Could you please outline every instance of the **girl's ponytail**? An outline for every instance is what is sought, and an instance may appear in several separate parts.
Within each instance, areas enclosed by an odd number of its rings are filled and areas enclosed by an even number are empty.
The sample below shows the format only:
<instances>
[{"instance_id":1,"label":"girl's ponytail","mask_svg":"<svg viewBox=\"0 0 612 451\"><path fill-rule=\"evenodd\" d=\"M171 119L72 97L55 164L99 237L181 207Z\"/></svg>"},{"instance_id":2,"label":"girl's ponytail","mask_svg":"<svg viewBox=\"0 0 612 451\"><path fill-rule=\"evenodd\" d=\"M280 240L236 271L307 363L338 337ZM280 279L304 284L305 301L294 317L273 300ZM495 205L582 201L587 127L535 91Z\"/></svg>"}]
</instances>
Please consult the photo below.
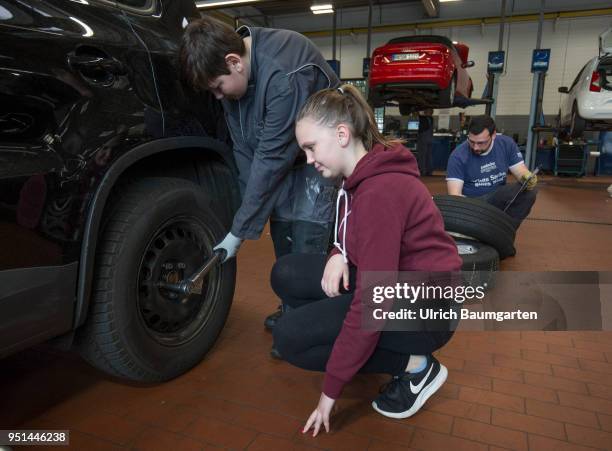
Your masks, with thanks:
<instances>
[{"instance_id":1,"label":"girl's ponytail","mask_svg":"<svg viewBox=\"0 0 612 451\"><path fill-rule=\"evenodd\" d=\"M386 147L390 147L405 142L400 139L386 137L379 132L372 109L357 88L347 83L338 88L325 89L316 93L310 97L302 108L297 118L298 121L306 117L310 117L320 123L333 127L340 123L347 123L352 129L354 135L362 140L364 147L368 150L378 143Z\"/></svg>"}]
</instances>

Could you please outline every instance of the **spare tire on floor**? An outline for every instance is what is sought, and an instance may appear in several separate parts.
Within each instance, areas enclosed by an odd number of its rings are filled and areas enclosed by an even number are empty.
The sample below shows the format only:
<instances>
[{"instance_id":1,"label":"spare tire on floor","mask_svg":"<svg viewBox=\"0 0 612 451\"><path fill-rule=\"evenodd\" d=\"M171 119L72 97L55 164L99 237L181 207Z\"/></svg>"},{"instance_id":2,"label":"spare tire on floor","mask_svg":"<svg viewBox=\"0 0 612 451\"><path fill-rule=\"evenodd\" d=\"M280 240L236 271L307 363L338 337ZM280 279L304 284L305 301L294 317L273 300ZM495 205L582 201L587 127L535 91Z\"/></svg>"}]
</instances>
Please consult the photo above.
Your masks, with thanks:
<instances>
[{"instance_id":1,"label":"spare tire on floor","mask_svg":"<svg viewBox=\"0 0 612 451\"><path fill-rule=\"evenodd\" d=\"M506 213L482 200L458 196L446 195L437 195L433 198L443 217L446 231L457 233L489 245L493 247L498 251L500 259L515 255L514 241L516 231L511 219Z\"/></svg>"},{"instance_id":2,"label":"spare tire on floor","mask_svg":"<svg viewBox=\"0 0 612 451\"><path fill-rule=\"evenodd\" d=\"M488 288L493 286L495 274L499 269L500 258L496 249L485 244L476 241L463 239L455 239L458 251L462 259L463 263L461 268L464 281L466 285L474 287L481 286Z\"/></svg>"}]
</instances>

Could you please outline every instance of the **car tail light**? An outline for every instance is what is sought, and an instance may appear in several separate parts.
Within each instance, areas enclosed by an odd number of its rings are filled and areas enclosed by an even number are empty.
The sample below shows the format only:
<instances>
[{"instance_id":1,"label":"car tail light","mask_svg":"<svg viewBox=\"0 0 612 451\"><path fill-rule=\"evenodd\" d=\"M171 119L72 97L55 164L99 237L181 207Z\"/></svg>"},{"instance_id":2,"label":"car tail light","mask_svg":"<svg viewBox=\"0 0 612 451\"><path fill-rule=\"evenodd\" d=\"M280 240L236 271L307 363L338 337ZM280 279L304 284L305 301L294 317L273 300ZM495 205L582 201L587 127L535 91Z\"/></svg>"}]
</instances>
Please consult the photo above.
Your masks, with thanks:
<instances>
[{"instance_id":1,"label":"car tail light","mask_svg":"<svg viewBox=\"0 0 612 451\"><path fill-rule=\"evenodd\" d=\"M600 92L601 90L601 77L599 72L597 71L592 72L591 81L589 88L590 92Z\"/></svg>"}]
</instances>

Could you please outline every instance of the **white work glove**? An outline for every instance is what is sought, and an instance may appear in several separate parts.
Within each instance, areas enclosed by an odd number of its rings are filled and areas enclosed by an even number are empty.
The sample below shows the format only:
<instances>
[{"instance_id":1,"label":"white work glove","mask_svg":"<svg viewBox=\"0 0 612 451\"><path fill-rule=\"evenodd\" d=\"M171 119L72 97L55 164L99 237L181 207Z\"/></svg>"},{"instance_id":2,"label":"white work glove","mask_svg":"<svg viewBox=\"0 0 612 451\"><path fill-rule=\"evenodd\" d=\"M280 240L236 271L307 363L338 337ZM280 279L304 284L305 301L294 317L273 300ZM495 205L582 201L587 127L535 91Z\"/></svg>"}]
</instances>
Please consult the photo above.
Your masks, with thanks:
<instances>
[{"instance_id":1,"label":"white work glove","mask_svg":"<svg viewBox=\"0 0 612 451\"><path fill-rule=\"evenodd\" d=\"M244 239L234 236L230 231L225 237L213 250L223 249L226 253L225 257L221 263L225 263L229 259L235 257Z\"/></svg>"}]
</instances>

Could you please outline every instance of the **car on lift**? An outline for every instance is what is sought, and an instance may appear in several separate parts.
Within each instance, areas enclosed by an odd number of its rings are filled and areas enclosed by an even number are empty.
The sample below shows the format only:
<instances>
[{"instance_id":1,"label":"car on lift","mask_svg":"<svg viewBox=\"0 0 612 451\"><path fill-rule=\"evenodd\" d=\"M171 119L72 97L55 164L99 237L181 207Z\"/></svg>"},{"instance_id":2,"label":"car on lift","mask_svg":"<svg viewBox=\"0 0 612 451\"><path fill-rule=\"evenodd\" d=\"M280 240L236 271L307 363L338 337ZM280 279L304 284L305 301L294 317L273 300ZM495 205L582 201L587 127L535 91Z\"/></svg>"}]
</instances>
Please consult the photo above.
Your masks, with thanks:
<instances>
[{"instance_id":1,"label":"car on lift","mask_svg":"<svg viewBox=\"0 0 612 451\"><path fill-rule=\"evenodd\" d=\"M469 47L462 43L452 41L446 37L434 35L415 35L391 39L384 45L375 49L372 55L369 74L369 101L376 108L393 101L397 102L402 116L426 108L448 108L454 106L456 97L472 98L473 83L466 69L474 66L474 62L468 60Z\"/></svg>"},{"instance_id":2,"label":"car on lift","mask_svg":"<svg viewBox=\"0 0 612 451\"><path fill-rule=\"evenodd\" d=\"M610 29L600 36L599 55L589 60L583 67L575 78L570 87L563 86L558 88L558 92L566 95L561 100L557 121L558 130L567 132L570 138L580 138L585 130L612 130L612 29Z\"/></svg>"},{"instance_id":3,"label":"car on lift","mask_svg":"<svg viewBox=\"0 0 612 451\"><path fill-rule=\"evenodd\" d=\"M0 237L0 357L49 340L65 349L76 348L87 361L109 374L132 381L157 382L174 378L198 363L215 342L226 321L234 293L236 273L235 260L214 267L203 282L201 293L183 296L167 288L195 272L213 253L213 247L228 231L240 201L235 164L221 106L211 95L188 92L179 81L176 54L184 26L198 15L194 1L126 0L0 0Z\"/></svg>"}]
</instances>

